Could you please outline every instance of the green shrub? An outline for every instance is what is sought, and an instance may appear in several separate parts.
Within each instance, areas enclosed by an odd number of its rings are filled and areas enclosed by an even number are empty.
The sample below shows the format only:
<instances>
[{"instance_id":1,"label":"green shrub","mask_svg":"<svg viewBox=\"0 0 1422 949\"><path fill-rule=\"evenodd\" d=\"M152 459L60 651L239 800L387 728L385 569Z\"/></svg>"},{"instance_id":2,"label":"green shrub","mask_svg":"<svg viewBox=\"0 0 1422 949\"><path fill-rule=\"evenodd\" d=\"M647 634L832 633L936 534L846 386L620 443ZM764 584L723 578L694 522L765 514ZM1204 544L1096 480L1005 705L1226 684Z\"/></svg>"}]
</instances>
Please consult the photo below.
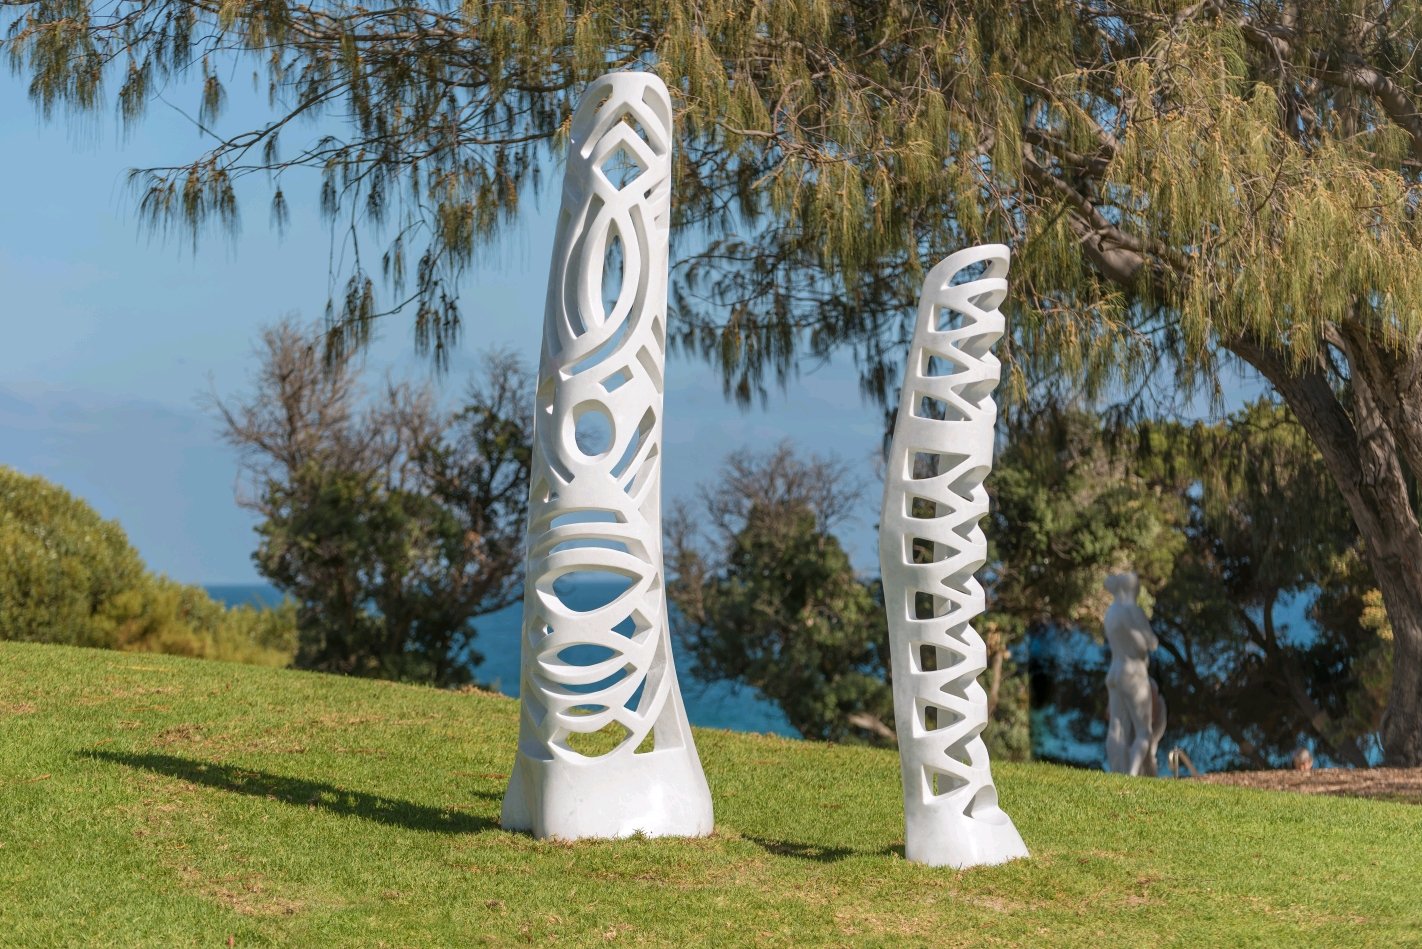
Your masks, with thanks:
<instances>
[{"instance_id":1,"label":"green shrub","mask_svg":"<svg viewBox=\"0 0 1422 949\"><path fill-rule=\"evenodd\" d=\"M270 666L287 666L294 656L296 645L296 609L293 601L287 600L274 610L260 610L247 606L226 608L198 587L182 584L165 577L149 578L142 584L113 599L102 620L111 630L111 648L137 652L152 652Z\"/></svg>"},{"instance_id":2,"label":"green shrub","mask_svg":"<svg viewBox=\"0 0 1422 949\"><path fill-rule=\"evenodd\" d=\"M89 505L54 484L0 466L0 639L54 642L82 646L107 646L110 633L101 615L118 597L140 585L145 578L144 565L117 522L103 520Z\"/></svg>"},{"instance_id":3,"label":"green shrub","mask_svg":"<svg viewBox=\"0 0 1422 949\"><path fill-rule=\"evenodd\" d=\"M150 574L118 523L102 519L88 504L48 481L0 466L0 638L172 654L266 665L289 665L296 647L296 607L290 600L273 610L222 606L202 589Z\"/></svg>"}]
</instances>

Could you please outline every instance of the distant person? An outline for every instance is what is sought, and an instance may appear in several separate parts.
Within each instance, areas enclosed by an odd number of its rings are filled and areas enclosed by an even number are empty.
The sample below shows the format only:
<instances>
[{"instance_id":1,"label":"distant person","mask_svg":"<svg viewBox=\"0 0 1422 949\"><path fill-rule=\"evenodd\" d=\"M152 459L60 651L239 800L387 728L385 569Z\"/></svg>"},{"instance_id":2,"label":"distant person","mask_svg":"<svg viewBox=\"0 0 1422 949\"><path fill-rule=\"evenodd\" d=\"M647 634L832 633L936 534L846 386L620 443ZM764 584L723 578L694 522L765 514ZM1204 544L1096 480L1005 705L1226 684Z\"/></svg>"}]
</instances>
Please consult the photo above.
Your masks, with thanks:
<instances>
[{"instance_id":1,"label":"distant person","mask_svg":"<svg viewBox=\"0 0 1422 949\"><path fill-rule=\"evenodd\" d=\"M1138 605L1139 579L1133 572L1109 575L1103 585L1115 598L1106 612L1104 622L1106 637L1111 650L1111 662L1107 677L1108 698L1107 767L1111 772L1153 776L1157 773L1156 750L1165 727L1166 709L1156 684L1149 676L1149 653L1159 645L1143 609Z\"/></svg>"}]
</instances>

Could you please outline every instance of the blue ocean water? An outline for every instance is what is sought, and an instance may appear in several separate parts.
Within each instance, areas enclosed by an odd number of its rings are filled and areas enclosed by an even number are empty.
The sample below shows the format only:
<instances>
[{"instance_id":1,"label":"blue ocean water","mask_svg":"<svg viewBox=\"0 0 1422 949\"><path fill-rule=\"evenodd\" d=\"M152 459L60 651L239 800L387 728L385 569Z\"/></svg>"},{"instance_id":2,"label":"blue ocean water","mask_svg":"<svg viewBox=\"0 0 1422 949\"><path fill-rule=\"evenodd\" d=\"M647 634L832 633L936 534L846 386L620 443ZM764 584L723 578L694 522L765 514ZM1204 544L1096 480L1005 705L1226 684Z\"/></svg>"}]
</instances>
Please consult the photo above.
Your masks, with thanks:
<instances>
[{"instance_id":1,"label":"blue ocean water","mask_svg":"<svg viewBox=\"0 0 1422 949\"><path fill-rule=\"evenodd\" d=\"M281 592L269 584L216 584L203 586L207 593L216 600L230 607L245 605L260 607L271 607L279 603L282 598Z\"/></svg>"},{"instance_id":2,"label":"blue ocean water","mask_svg":"<svg viewBox=\"0 0 1422 949\"><path fill-rule=\"evenodd\" d=\"M690 663L683 651L675 650L678 676L685 706L691 723L698 726L799 737L778 707L762 698L752 689L728 682L703 683L691 676ZM477 619L475 647L485 658L473 671L476 681L505 694L517 697L519 689L519 647L522 628L522 603L515 604ZM213 598L230 605L273 605L281 600L280 592L268 584L208 585L204 587ZM609 600L608 583L589 582L570 586L564 597L571 607L586 609Z\"/></svg>"},{"instance_id":3,"label":"blue ocean water","mask_svg":"<svg viewBox=\"0 0 1422 949\"><path fill-rule=\"evenodd\" d=\"M799 737L778 707L759 696L753 689L727 682L703 683L692 676L686 652L675 650L679 680L689 719L698 726ZM1035 689L1031 726L1033 756L1090 768L1101 768L1104 760L1105 716L1086 721L1081 710L1056 707L1050 694L1038 695ZM485 658L474 670L476 682L516 698L519 690L519 644L522 628L522 604L518 603L477 619L475 647ZM1030 637L1017 661L1049 675L1054 668L1069 666L1099 675L1104 697L1104 677L1109 658L1104 645L1083 631L1058 630ZM1161 752L1178 744L1187 750L1198 767L1213 772L1234 752L1226 735L1209 732L1181 736L1168 731ZM268 584L210 585L205 588L213 597L228 604L273 605L281 600L280 592ZM575 609L588 609L609 601L617 590L605 582L592 581L570 586L559 594ZM1311 628L1306 617L1307 599L1289 602L1280 610L1286 636L1306 638ZM586 647L594 652L584 658L596 660L596 647Z\"/></svg>"}]
</instances>

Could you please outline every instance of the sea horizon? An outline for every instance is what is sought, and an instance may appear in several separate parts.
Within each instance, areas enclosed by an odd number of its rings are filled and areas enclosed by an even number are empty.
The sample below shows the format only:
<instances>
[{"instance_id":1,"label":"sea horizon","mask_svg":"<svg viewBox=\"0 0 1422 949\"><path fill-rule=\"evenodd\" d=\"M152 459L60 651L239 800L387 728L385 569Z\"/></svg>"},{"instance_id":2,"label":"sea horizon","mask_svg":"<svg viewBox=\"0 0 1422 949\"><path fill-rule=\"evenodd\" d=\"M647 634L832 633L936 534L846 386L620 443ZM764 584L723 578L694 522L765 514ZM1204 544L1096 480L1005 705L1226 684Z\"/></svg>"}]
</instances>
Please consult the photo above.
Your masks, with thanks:
<instances>
[{"instance_id":1,"label":"sea horizon","mask_svg":"<svg viewBox=\"0 0 1422 949\"><path fill-rule=\"evenodd\" d=\"M729 681L704 682L692 675L690 656L677 647L674 636L673 647L679 683L689 721L696 726L801 738L778 706L757 694L753 688ZM1057 708L1050 694L1035 695L1030 722L1032 756L1078 767L1103 768L1105 720L1082 722L1080 710ZM472 668L473 678L478 685L515 698L519 693L519 646L522 629L522 601L476 618L474 648L484 659ZM1074 630L1029 636L1017 661L1033 667L1066 663L1089 669L1099 667L1103 681L1109 657L1103 643L1084 631ZM1199 769L1217 771L1232 754L1232 742L1221 733L1188 734L1171 738L1169 731L1160 751L1162 762L1167 751L1178 744L1186 749ZM201 584L208 594L227 605L276 606L283 596L270 582ZM1282 611L1295 635L1307 635L1306 598L1299 597ZM583 596L597 602L606 602L608 581L585 580Z\"/></svg>"},{"instance_id":2,"label":"sea horizon","mask_svg":"<svg viewBox=\"0 0 1422 949\"><path fill-rule=\"evenodd\" d=\"M674 646L678 679L688 717L692 725L744 732L773 734L793 738L802 737L777 706L761 697L751 688L727 681L704 682L691 675L690 660ZM522 628L522 602L516 603L473 619L476 634L473 647L485 658L471 670L478 685L517 698L519 690L519 645ZM260 607L276 606L283 599L281 592L272 583L244 583L200 584L215 599L229 606L249 605ZM582 584L595 590L608 584L593 581Z\"/></svg>"}]
</instances>

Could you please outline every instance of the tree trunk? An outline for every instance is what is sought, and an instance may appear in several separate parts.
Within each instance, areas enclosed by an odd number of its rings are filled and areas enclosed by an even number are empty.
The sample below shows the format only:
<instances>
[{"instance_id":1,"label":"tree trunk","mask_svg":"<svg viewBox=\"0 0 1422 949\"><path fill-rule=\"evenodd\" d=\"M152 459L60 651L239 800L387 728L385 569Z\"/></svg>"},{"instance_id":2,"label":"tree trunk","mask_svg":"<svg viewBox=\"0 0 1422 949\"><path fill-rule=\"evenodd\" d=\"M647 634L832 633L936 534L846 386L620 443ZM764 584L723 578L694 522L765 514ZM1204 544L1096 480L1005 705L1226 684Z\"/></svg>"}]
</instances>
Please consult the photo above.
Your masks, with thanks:
<instances>
[{"instance_id":1,"label":"tree trunk","mask_svg":"<svg viewBox=\"0 0 1422 949\"><path fill-rule=\"evenodd\" d=\"M989 663L989 686L987 692L989 721L995 715L999 700L1003 666L1006 650L1000 647L992 651Z\"/></svg>"},{"instance_id":2,"label":"tree trunk","mask_svg":"<svg viewBox=\"0 0 1422 949\"><path fill-rule=\"evenodd\" d=\"M1400 581L1408 585L1407 612L1395 617L1395 603L1399 596L1390 599L1384 588L1384 599L1395 637L1392 688L1381 728L1385 765L1415 767L1422 766L1422 569L1414 565L1411 579Z\"/></svg>"},{"instance_id":3,"label":"tree trunk","mask_svg":"<svg viewBox=\"0 0 1422 949\"><path fill-rule=\"evenodd\" d=\"M1405 513L1399 509L1390 523L1404 536L1385 548L1387 586L1378 562L1373 563L1394 635L1394 674L1388 706L1381 726L1386 764L1422 766L1422 530L1404 482ZM1397 347L1369 337L1358 322L1344 324L1339 343L1350 359L1354 383L1371 415L1387 428L1401 458L1414 479L1422 475L1422 340L1414 339L1410 346Z\"/></svg>"},{"instance_id":4,"label":"tree trunk","mask_svg":"<svg viewBox=\"0 0 1422 949\"><path fill-rule=\"evenodd\" d=\"M1389 387L1388 381L1368 378L1369 360L1350 358L1350 413L1338 399L1320 363L1294 371L1279 350L1253 339L1232 340L1229 348L1260 371L1288 403L1319 450L1343 497L1364 542L1364 550L1378 583L1394 634L1393 676L1388 706L1381 727L1385 763L1393 766L1422 767L1422 530L1413 507L1394 431L1386 424L1385 414L1373 392ZM1356 339L1339 351L1344 358L1359 349ZM1401 440L1405 445L1413 441L1410 431Z\"/></svg>"},{"instance_id":5,"label":"tree trunk","mask_svg":"<svg viewBox=\"0 0 1422 949\"><path fill-rule=\"evenodd\" d=\"M1331 736L1328 727L1329 718L1307 689L1306 678L1294 655L1279 642L1274 620L1274 610L1277 603L1277 591L1267 598L1262 611L1262 627L1256 625L1246 609L1237 605L1236 614L1242 623L1250 632L1250 638L1264 653L1297 709L1302 713L1316 737L1334 757L1354 767L1367 768L1368 762L1360 747L1352 737L1347 735Z\"/></svg>"}]
</instances>

